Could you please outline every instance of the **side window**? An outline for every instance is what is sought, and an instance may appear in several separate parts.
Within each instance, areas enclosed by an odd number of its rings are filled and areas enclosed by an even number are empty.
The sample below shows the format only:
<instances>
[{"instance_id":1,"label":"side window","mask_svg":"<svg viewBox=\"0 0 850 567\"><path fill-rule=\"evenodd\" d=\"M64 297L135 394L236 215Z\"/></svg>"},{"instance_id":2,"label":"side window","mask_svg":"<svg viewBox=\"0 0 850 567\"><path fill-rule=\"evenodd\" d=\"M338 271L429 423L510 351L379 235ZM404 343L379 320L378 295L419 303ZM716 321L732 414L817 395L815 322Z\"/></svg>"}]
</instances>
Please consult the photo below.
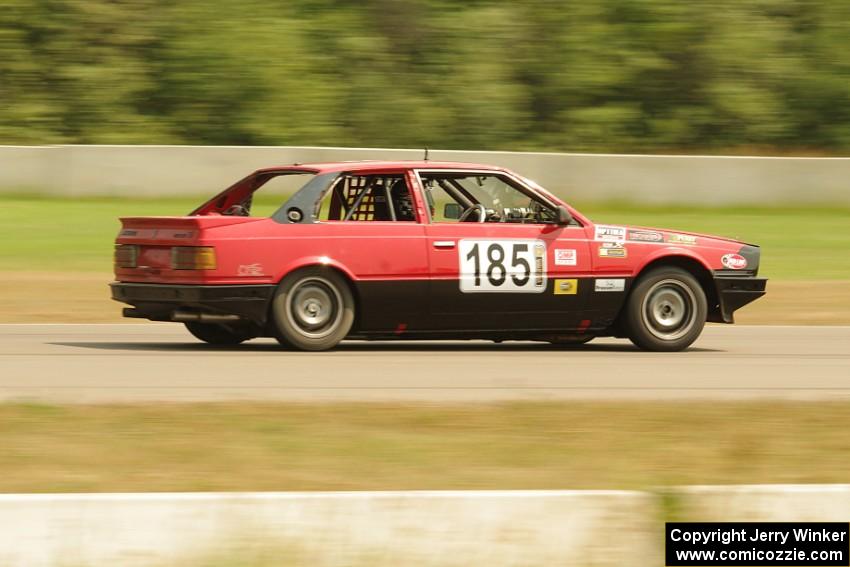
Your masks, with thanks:
<instances>
[{"instance_id":1,"label":"side window","mask_svg":"<svg viewBox=\"0 0 850 567\"><path fill-rule=\"evenodd\" d=\"M545 223L556 223L558 213L549 205L516 186L508 179L498 175L488 174L448 173L425 173L420 175L433 222L483 222L496 223L534 224Z\"/></svg>"},{"instance_id":2,"label":"side window","mask_svg":"<svg viewBox=\"0 0 850 567\"><path fill-rule=\"evenodd\" d=\"M462 213L472 205L471 201L466 199L456 191L444 180L432 177L422 177L423 186L426 198L431 215L432 222L442 223L447 222L458 222Z\"/></svg>"},{"instance_id":3,"label":"side window","mask_svg":"<svg viewBox=\"0 0 850 567\"><path fill-rule=\"evenodd\" d=\"M344 175L327 191L320 202L316 217L321 221L385 221L412 222L416 220L410 191L404 176L399 175Z\"/></svg>"}]
</instances>

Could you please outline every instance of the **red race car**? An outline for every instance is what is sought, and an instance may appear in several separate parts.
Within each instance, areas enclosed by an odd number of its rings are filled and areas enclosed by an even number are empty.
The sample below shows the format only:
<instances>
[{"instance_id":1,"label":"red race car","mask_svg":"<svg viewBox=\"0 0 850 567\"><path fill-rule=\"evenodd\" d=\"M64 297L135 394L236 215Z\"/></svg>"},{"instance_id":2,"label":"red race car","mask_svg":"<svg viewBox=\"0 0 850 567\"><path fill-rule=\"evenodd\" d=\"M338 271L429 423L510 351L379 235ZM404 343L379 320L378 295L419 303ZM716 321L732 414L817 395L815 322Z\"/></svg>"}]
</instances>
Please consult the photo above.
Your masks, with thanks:
<instances>
[{"instance_id":1,"label":"red race car","mask_svg":"<svg viewBox=\"0 0 850 567\"><path fill-rule=\"evenodd\" d=\"M305 350L326 350L345 339L444 339L539 340L562 344L582 343L599 336L626 337L642 349L673 352L688 347L700 334L706 321L733 323L733 311L765 294L766 279L758 277L760 248L725 238L650 228L597 224L533 182L503 168L460 163L376 162L303 164L261 169L242 179L186 216L123 218L115 249L115 282L111 284L113 299L132 305L124 310L125 317L181 322L200 340L215 344L236 344L255 337L273 336L284 345Z\"/></svg>"}]
</instances>

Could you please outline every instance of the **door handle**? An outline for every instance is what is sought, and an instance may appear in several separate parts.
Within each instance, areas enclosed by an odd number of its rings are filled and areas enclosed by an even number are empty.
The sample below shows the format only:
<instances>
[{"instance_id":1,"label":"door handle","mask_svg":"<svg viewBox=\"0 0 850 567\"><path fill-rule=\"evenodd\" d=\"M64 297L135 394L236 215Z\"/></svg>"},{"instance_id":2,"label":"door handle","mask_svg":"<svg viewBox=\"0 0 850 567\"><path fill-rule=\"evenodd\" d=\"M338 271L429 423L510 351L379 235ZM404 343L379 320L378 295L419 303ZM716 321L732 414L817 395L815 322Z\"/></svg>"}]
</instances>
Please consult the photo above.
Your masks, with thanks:
<instances>
[{"instance_id":1,"label":"door handle","mask_svg":"<svg viewBox=\"0 0 850 567\"><path fill-rule=\"evenodd\" d=\"M434 241L432 245L436 248L443 249L450 249L455 247L455 242L453 241Z\"/></svg>"}]
</instances>

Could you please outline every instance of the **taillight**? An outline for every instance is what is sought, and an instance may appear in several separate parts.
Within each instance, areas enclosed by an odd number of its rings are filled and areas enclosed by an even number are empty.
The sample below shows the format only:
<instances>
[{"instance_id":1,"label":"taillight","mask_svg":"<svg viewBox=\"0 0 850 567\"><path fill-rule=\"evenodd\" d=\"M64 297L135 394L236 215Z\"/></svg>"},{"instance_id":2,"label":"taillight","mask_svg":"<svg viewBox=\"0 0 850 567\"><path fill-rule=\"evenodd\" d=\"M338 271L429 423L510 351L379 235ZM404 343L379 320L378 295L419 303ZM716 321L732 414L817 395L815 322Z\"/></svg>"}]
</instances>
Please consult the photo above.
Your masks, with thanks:
<instances>
[{"instance_id":1,"label":"taillight","mask_svg":"<svg viewBox=\"0 0 850 567\"><path fill-rule=\"evenodd\" d=\"M179 270L212 270L216 269L216 262L215 249L211 247L181 246L176 246L171 248L171 261L172 269Z\"/></svg>"},{"instance_id":2,"label":"taillight","mask_svg":"<svg viewBox=\"0 0 850 567\"><path fill-rule=\"evenodd\" d=\"M119 244L115 246L114 255L114 266L117 268L136 268L139 254L139 247L136 245Z\"/></svg>"}]
</instances>

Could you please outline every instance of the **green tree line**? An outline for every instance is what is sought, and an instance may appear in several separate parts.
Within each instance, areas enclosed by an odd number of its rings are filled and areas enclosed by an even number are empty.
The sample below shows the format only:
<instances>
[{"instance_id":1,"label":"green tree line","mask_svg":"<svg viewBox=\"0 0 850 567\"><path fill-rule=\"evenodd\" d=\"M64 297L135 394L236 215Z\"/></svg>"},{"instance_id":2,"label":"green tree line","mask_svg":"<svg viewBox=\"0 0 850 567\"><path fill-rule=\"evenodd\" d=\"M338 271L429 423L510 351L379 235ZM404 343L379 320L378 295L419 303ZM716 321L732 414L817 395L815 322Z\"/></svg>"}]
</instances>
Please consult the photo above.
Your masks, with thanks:
<instances>
[{"instance_id":1,"label":"green tree line","mask_svg":"<svg viewBox=\"0 0 850 567\"><path fill-rule=\"evenodd\" d=\"M312 145L510 150L653 152L732 152L841 154L850 150L850 2L831 0L462 0L291 0L282 2L247 0L0 0L0 144L46 144L50 143Z\"/></svg>"}]
</instances>

